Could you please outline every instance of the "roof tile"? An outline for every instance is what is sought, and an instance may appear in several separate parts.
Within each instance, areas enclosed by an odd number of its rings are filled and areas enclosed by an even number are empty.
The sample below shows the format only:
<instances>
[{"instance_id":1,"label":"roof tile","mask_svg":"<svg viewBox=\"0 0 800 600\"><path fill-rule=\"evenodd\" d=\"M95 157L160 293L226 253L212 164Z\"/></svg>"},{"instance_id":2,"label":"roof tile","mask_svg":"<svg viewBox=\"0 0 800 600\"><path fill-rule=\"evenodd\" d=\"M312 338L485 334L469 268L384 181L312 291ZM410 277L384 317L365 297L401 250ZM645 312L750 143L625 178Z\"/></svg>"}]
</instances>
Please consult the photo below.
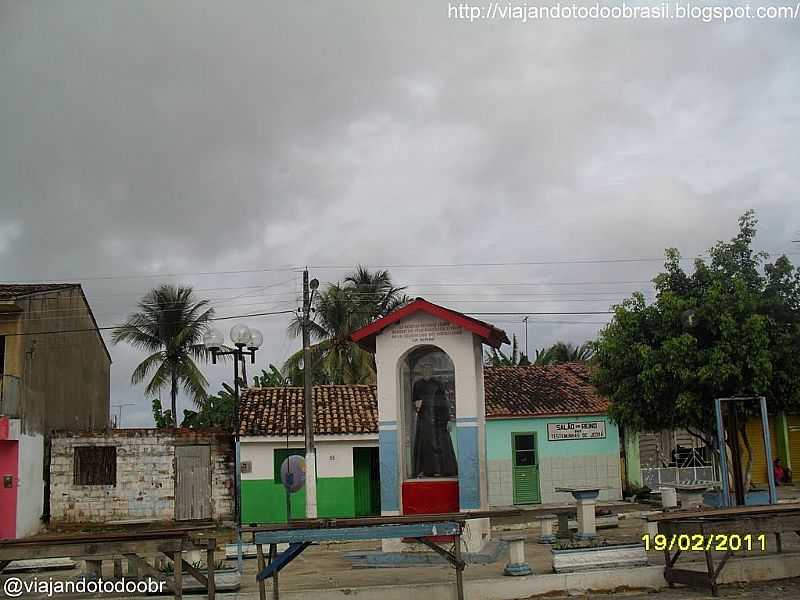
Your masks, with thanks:
<instances>
[{"instance_id":1,"label":"roof tile","mask_svg":"<svg viewBox=\"0 0 800 600\"><path fill-rule=\"evenodd\" d=\"M378 432L378 416L376 385L326 385L313 387L315 420L314 425L315 435L350 434L374 434ZM304 390L300 387L281 387L277 388L249 388L242 393L240 412L240 435L257 435L272 436L303 435L305 426L304 411Z\"/></svg>"},{"instance_id":2,"label":"roof tile","mask_svg":"<svg viewBox=\"0 0 800 600\"><path fill-rule=\"evenodd\" d=\"M487 418L501 418L530 417L568 414L600 414L608 411L609 401L590 382L590 370L584 363L564 363L555 365L536 365L505 367L485 367L484 374Z\"/></svg>"},{"instance_id":3,"label":"roof tile","mask_svg":"<svg viewBox=\"0 0 800 600\"><path fill-rule=\"evenodd\" d=\"M566 363L557 365L537 365L510 367L484 367L486 405L486 418L492 419L551 416L573 414L601 414L608 411L609 402L590 382L590 369L583 363ZM378 430L377 390L375 385L329 385L314 387L315 421L315 435L356 434L375 434ZM242 392L240 412L240 435L284 436L304 434L303 387L282 387L278 388L250 388Z\"/></svg>"}]
</instances>

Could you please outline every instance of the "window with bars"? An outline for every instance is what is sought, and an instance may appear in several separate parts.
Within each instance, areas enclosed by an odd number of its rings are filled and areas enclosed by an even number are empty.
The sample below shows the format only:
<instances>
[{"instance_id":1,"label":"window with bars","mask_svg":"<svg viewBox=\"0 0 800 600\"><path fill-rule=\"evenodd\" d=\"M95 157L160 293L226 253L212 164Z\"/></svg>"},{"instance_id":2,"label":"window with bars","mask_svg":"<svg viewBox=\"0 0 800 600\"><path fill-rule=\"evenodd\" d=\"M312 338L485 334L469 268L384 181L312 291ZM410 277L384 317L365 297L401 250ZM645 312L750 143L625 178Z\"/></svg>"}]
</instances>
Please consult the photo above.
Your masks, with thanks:
<instances>
[{"instance_id":1,"label":"window with bars","mask_svg":"<svg viewBox=\"0 0 800 600\"><path fill-rule=\"evenodd\" d=\"M82 446L74 448L74 485L116 485L116 468L117 450L115 446Z\"/></svg>"}]
</instances>

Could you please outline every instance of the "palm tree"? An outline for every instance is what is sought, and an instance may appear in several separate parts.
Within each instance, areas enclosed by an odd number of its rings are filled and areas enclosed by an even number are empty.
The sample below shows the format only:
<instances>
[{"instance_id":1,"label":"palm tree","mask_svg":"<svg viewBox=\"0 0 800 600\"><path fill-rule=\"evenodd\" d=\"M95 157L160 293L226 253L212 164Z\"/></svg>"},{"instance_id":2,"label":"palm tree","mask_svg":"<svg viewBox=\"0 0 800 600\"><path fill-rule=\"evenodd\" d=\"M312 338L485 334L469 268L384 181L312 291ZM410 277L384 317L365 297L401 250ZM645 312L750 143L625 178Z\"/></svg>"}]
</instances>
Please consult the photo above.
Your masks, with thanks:
<instances>
[{"instance_id":1,"label":"palm tree","mask_svg":"<svg viewBox=\"0 0 800 600\"><path fill-rule=\"evenodd\" d=\"M312 380L314 384L329 383L369 383L375 380L375 365L373 356L350 341L350 334L359 328L385 315L406 303L408 299L403 292L404 288L395 287L387 270L372 272L360 266L353 273L347 276L342 283L330 284L327 289L315 297L313 306L314 316L309 325L309 333L313 343L311 347L313 375ZM302 350L289 357L284 366L284 372L294 385L301 385L303 376L303 354ZM302 334L302 317L297 317L290 323L289 331L295 338Z\"/></svg>"},{"instance_id":2,"label":"palm tree","mask_svg":"<svg viewBox=\"0 0 800 600\"><path fill-rule=\"evenodd\" d=\"M557 364L567 362L586 362L590 361L594 354L594 345L590 342L586 342L580 345L576 346L569 343L557 342L550 347L537 350L535 355L534 364Z\"/></svg>"},{"instance_id":3,"label":"palm tree","mask_svg":"<svg viewBox=\"0 0 800 600\"><path fill-rule=\"evenodd\" d=\"M354 272L345 278L344 283L359 308L357 319L363 325L383 316L404 305L410 300L404 293L405 287L394 287L388 270L380 270L372 272L359 264Z\"/></svg>"},{"instance_id":4,"label":"palm tree","mask_svg":"<svg viewBox=\"0 0 800 600\"><path fill-rule=\"evenodd\" d=\"M507 355L501 350L493 348L485 354L485 364L488 366L522 366L529 365L530 362L526 354L522 353L518 350L518 344L516 336L512 335L512 347L511 354Z\"/></svg>"},{"instance_id":5,"label":"palm tree","mask_svg":"<svg viewBox=\"0 0 800 600\"><path fill-rule=\"evenodd\" d=\"M207 359L207 351L202 343L202 337L208 329L214 311L207 300L194 301L192 288L165 284L148 292L138 303L139 310L129 316L125 323L115 328L112 335L113 343L127 342L137 349L150 353L134 370L131 377L131 384L135 385L143 381L153 371L152 377L145 388L145 394L154 395L166 385L170 385L171 401L171 414L175 417L179 382L196 405L200 406L207 396L206 389L207 381L194 361Z\"/></svg>"}]
</instances>

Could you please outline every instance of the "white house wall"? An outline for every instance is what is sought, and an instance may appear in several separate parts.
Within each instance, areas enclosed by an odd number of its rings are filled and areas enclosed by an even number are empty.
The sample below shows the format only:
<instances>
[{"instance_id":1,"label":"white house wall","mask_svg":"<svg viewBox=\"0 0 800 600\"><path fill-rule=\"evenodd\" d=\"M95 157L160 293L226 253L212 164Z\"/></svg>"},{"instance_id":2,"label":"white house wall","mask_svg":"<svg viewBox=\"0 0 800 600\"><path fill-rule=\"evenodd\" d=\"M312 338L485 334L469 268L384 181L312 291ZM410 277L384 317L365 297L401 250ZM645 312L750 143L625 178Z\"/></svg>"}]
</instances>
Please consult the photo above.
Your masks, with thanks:
<instances>
[{"instance_id":1,"label":"white house wall","mask_svg":"<svg viewBox=\"0 0 800 600\"><path fill-rule=\"evenodd\" d=\"M18 445L19 459L17 509L16 522L16 537L25 537L37 533L40 527L43 510L44 488L43 472L44 456L44 439L42 435L33 433L29 434L20 433L18 437Z\"/></svg>"}]
</instances>

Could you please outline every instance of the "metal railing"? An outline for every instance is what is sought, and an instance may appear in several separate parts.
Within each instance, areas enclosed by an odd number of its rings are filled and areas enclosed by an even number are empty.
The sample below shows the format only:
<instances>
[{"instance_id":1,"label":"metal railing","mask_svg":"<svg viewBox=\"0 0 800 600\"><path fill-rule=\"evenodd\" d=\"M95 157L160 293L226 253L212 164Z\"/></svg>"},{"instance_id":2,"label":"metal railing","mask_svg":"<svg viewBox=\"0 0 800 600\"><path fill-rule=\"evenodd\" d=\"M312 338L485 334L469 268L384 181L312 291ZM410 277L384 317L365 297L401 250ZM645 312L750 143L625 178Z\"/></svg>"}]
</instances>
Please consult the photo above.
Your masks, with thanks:
<instances>
[{"instance_id":1,"label":"metal railing","mask_svg":"<svg viewBox=\"0 0 800 600\"><path fill-rule=\"evenodd\" d=\"M643 484L653 490L657 489L663 485L672 484L688 483L702 481L717 481L718 477L714 466L709 465L707 466L681 467L668 467L642 468L641 471Z\"/></svg>"}]
</instances>

